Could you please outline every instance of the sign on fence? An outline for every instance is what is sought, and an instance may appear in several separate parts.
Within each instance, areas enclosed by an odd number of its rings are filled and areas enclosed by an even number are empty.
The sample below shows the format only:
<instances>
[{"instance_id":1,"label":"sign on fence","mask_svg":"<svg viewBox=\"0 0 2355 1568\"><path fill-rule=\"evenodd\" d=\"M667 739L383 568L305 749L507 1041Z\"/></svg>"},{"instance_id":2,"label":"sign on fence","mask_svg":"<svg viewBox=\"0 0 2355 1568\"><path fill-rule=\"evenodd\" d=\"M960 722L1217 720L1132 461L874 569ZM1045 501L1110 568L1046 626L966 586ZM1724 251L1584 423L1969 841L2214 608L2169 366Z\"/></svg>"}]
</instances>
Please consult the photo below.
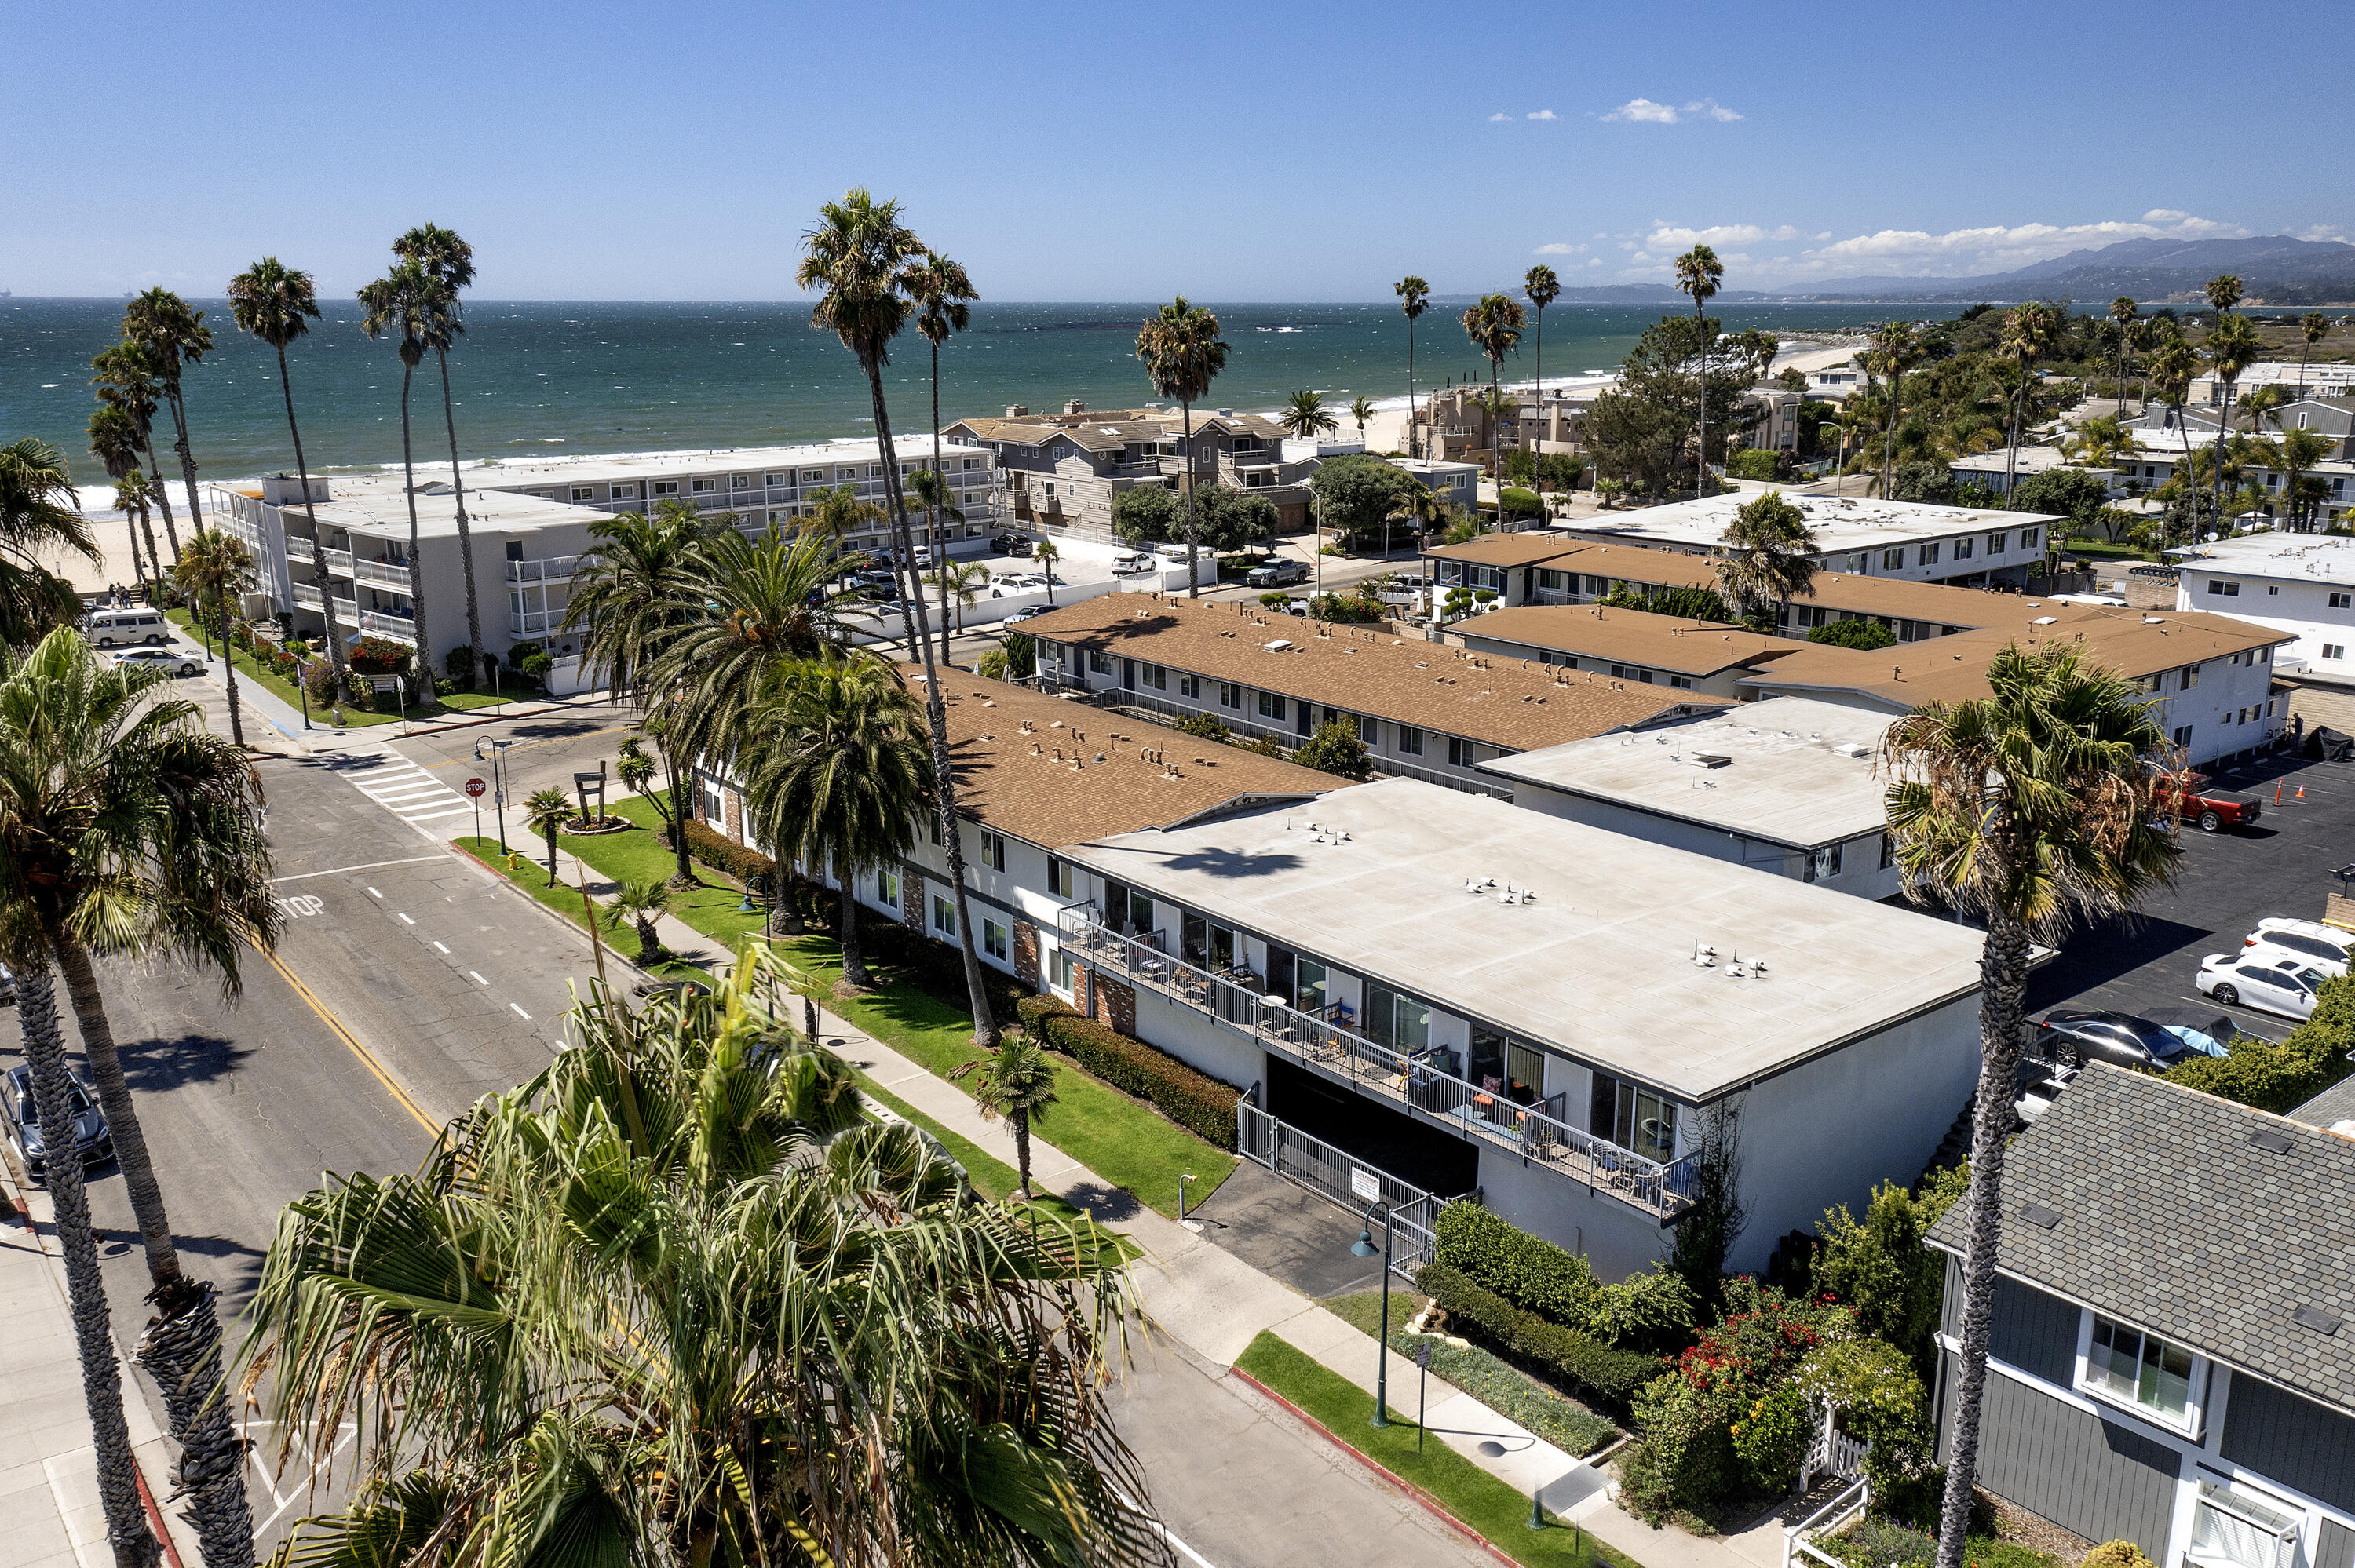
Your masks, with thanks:
<instances>
[{"instance_id":1,"label":"sign on fence","mask_svg":"<svg viewBox=\"0 0 2355 1568\"><path fill-rule=\"evenodd\" d=\"M1379 1202L1381 1196L1380 1180L1373 1173L1361 1167L1352 1166L1349 1174L1350 1189L1355 1195L1370 1202Z\"/></svg>"}]
</instances>

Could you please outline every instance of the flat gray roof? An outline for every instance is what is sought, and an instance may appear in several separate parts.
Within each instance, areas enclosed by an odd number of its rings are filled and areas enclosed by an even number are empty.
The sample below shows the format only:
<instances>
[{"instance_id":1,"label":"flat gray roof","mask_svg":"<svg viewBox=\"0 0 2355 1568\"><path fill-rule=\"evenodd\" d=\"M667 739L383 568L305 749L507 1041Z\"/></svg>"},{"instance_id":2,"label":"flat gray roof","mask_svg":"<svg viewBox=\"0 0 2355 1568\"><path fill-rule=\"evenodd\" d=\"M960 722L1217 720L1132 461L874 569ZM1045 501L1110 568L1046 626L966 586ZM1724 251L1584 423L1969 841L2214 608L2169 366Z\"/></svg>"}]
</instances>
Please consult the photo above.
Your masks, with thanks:
<instances>
[{"instance_id":1,"label":"flat gray roof","mask_svg":"<svg viewBox=\"0 0 2355 1568\"><path fill-rule=\"evenodd\" d=\"M1873 754L1893 715L1802 698L1778 696L1686 723L1629 736L1603 736L1483 762L1479 769L1508 779L1802 849L1834 843L1878 830L1885 823L1885 780L1874 776ZM1729 758L1726 766L1704 767L1692 760L1698 754Z\"/></svg>"},{"instance_id":2,"label":"flat gray roof","mask_svg":"<svg viewBox=\"0 0 2355 1568\"><path fill-rule=\"evenodd\" d=\"M1518 1035L1558 1048L1694 1101L1705 1101L1817 1054L1977 990L1981 933L1929 916L1402 777L1338 789L1309 805L1262 810L1176 830L1124 834L1062 851L1096 870ZM1744 962L1766 960L1764 977L1734 979L1731 964L1737 951ZM1537 901L1508 906L1498 899L1508 881ZM1714 967L1694 964L1696 943L1715 948ZM1496 888L1468 893L1466 880L1494 877Z\"/></svg>"},{"instance_id":3,"label":"flat gray roof","mask_svg":"<svg viewBox=\"0 0 2355 1568\"><path fill-rule=\"evenodd\" d=\"M1959 507L1855 496L1828 496L1783 490L1784 499L1801 510L1825 555L1945 537L1977 531L2048 524L2057 520L2049 514L1964 509ZM1567 525L1576 535L1596 538L1625 538L1684 548L1717 548L1737 509L1756 498L1756 492L1739 492L1628 511L1580 517Z\"/></svg>"}]
</instances>

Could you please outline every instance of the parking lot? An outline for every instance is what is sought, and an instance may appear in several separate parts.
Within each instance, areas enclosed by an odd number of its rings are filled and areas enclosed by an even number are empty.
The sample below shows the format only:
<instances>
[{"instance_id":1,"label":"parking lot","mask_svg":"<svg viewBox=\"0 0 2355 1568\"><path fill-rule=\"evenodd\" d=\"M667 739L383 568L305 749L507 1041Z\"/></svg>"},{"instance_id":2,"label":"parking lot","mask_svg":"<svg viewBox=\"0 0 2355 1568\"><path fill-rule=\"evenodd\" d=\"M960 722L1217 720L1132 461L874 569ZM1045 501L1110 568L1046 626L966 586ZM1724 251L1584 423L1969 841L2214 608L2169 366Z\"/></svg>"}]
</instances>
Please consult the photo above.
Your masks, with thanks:
<instances>
[{"instance_id":1,"label":"parking lot","mask_svg":"<svg viewBox=\"0 0 2355 1568\"><path fill-rule=\"evenodd\" d=\"M2286 754L2238 770L2215 770L2217 786L2259 794L2264 806L2256 827L2209 834L2187 825L2177 884L2147 900L2138 917L2123 917L2073 932L2061 942L2061 954L2032 976L2027 997L2032 1016L2060 1005L2131 1012L2159 1006L2211 1007L2192 986L2203 955L2235 951L2261 917L2277 916L2318 919L2328 894L2342 890L2331 871L2355 861L2355 764L2307 761ZM2294 1021L2243 1007L2222 1008L2247 1033L2281 1040L2296 1026Z\"/></svg>"}]
</instances>

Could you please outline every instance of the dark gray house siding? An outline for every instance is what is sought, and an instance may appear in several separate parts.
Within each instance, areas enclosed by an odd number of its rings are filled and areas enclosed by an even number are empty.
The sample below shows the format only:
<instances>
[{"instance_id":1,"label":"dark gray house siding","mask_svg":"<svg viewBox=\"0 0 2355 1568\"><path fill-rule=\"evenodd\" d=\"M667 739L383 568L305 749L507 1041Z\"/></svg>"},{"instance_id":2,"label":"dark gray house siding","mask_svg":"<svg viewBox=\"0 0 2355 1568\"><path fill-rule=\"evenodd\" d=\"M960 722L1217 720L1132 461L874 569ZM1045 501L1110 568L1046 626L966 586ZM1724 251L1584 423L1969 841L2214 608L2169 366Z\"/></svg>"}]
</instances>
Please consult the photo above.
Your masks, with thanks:
<instances>
[{"instance_id":1,"label":"dark gray house siding","mask_svg":"<svg viewBox=\"0 0 2355 1568\"><path fill-rule=\"evenodd\" d=\"M1944 1334L1959 1339L1961 1330L1963 1292L1962 1260L1955 1255L1946 1253L1945 1280L1941 1310L1941 1330Z\"/></svg>"},{"instance_id":2,"label":"dark gray house siding","mask_svg":"<svg viewBox=\"0 0 2355 1568\"><path fill-rule=\"evenodd\" d=\"M2355 1568L2355 1531L2326 1520L2321 1523L2313 1568Z\"/></svg>"},{"instance_id":3,"label":"dark gray house siding","mask_svg":"<svg viewBox=\"0 0 2355 1568\"><path fill-rule=\"evenodd\" d=\"M2076 1305L2051 1296L2010 1277L1998 1276L1991 1328L1990 1354L2049 1383L2068 1388L2073 1382L2081 1312Z\"/></svg>"},{"instance_id":4,"label":"dark gray house siding","mask_svg":"<svg viewBox=\"0 0 2355 1568\"><path fill-rule=\"evenodd\" d=\"M2248 1376L2232 1376L2220 1450L2224 1457L2341 1510L2355 1510L2355 1419Z\"/></svg>"},{"instance_id":5,"label":"dark gray house siding","mask_svg":"<svg viewBox=\"0 0 2355 1568\"><path fill-rule=\"evenodd\" d=\"M2179 1467L2178 1455L2169 1446L1991 1371L1986 1382L1978 1478L1988 1490L2094 1543L2118 1539L2131 1540L2157 1562L2169 1544ZM1951 1425L1951 1392L1942 1400L1939 1457L1945 1460ZM1945 1381L1950 1391L1956 1372L1950 1356Z\"/></svg>"}]
</instances>

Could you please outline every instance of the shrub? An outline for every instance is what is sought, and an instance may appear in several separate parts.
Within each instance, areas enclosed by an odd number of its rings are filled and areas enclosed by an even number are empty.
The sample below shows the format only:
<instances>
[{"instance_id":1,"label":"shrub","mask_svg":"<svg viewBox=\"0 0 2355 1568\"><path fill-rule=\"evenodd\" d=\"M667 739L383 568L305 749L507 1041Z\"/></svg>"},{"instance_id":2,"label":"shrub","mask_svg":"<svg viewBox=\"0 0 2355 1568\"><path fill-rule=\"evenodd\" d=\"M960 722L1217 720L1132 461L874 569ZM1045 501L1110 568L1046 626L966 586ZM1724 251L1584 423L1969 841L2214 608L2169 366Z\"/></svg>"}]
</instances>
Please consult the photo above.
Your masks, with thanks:
<instances>
[{"instance_id":1,"label":"shrub","mask_svg":"<svg viewBox=\"0 0 2355 1568\"><path fill-rule=\"evenodd\" d=\"M1935 1563L1936 1541L1920 1531L1884 1519L1866 1519L1821 1542L1828 1552L1853 1568L1905 1568Z\"/></svg>"},{"instance_id":2,"label":"shrub","mask_svg":"<svg viewBox=\"0 0 2355 1568\"><path fill-rule=\"evenodd\" d=\"M2079 1568L2153 1568L2151 1562L2136 1543L2123 1540L2113 1540L2094 1547L2080 1560Z\"/></svg>"},{"instance_id":3,"label":"shrub","mask_svg":"<svg viewBox=\"0 0 2355 1568\"><path fill-rule=\"evenodd\" d=\"M1022 998L1014 1010L1028 1032L1098 1078L1154 1105L1166 1118L1221 1149L1234 1150L1237 1140L1236 1112L1241 1091L1203 1074L1177 1058L1084 1015L1050 995Z\"/></svg>"},{"instance_id":4,"label":"shrub","mask_svg":"<svg viewBox=\"0 0 2355 1568\"><path fill-rule=\"evenodd\" d=\"M471 647L461 645L450 650L445 656L444 666L446 674L464 690L472 691L476 680L480 678L480 665Z\"/></svg>"},{"instance_id":5,"label":"shrub","mask_svg":"<svg viewBox=\"0 0 2355 1568\"><path fill-rule=\"evenodd\" d=\"M2355 1047L2355 977L2327 980L2318 993L2314 1015L2279 1044L2244 1034L2229 1043L2225 1057L2193 1055L2164 1073L2168 1080L2267 1112L2284 1114L2349 1075L2348 1052Z\"/></svg>"},{"instance_id":6,"label":"shrub","mask_svg":"<svg viewBox=\"0 0 2355 1568\"><path fill-rule=\"evenodd\" d=\"M1561 1396L1532 1386L1526 1377L1487 1351L1474 1346L1451 1344L1439 1335L1414 1335L1401 1329L1392 1332L1393 1349L1412 1358L1424 1343L1432 1347L1430 1372L1573 1457L1582 1457L1608 1444L1618 1433L1614 1424Z\"/></svg>"},{"instance_id":7,"label":"shrub","mask_svg":"<svg viewBox=\"0 0 2355 1568\"><path fill-rule=\"evenodd\" d=\"M1290 595L1282 589L1261 593L1258 597L1258 602L1266 608L1278 609L1289 603Z\"/></svg>"},{"instance_id":8,"label":"shrub","mask_svg":"<svg viewBox=\"0 0 2355 1568\"><path fill-rule=\"evenodd\" d=\"M1002 680L1007 677L1008 660L1004 649L994 649L983 653L976 663L976 673L986 679Z\"/></svg>"},{"instance_id":9,"label":"shrub","mask_svg":"<svg viewBox=\"0 0 2355 1568\"><path fill-rule=\"evenodd\" d=\"M411 650L405 644L372 635L364 637L349 651L348 662L351 669L368 674L389 674L407 672L412 654Z\"/></svg>"},{"instance_id":10,"label":"shrub","mask_svg":"<svg viewBox=\"0 0 2355 1568\"><path fill-rule=\"evenodd\" d=\"M1449 1314L1450 1325L1477 1337L1552 1378L1585 1390L1615 1405L1624 1406L1658 1369L1658 1358L1638 1352L1614 1350L1577 1330L1547 1320L1480 1287L1444 1263L1433 1263L1418 1272L1417 1286Z\"/></svg>"},{"instance_id":11,"label":"shrub","mask_svg":"<svg viewBox=\"0 0 2355 1568\"><path fill-rule=\"evenodd\" d=\"M312 704L326 706L334 704L336 694L336 681L331 661L321 659L312 664L304 677L304 688Z\"/></svg>"},{"instance_id":12,"label":"shrub","mask_svg":"<svg viewBox=\"0 0 2355 1568\"><path fill-rule=\"evenodd\" d=\"M1442 1209L1437 1227L1438 1260L1518 1308L1613 1345L1681 1340L1692 1322L1694 1303L1690 1291L1678 1276L1657 1269L1610 1287L1600 1284L1585 1259L1525 1232L1477 1204L1460 1201Z\"/></svg>"},{"instance_id":13,"label":"shrub","mask_svg":"<svg viewBox=\"0 0 2355 1568\"><path fill-rule=\"evenodd\" d=\"M697 860L747 885L757 879L765 881L775 874L777 863L746 845L741 844L699 821L690 819L683 824L688 853Z\"/></svg>"},{"instance_id":14,"label":"shrub","mask_svg":"<svg viewBox=\"0 0 2355 1568\"><path fill-rule=\"evenodd\" d=\"M1540 516L1543 514L1544 508L1542 501L1536 492L1508 484L1500 491L1501 504L1506 514L1509 517Z\"/></svg>"},{"instance_id":15,"label":"shrub","mask_svg":"<svg viewBox=\"0 0 2355 1568\"><path fill-rule=\"evenodd\" d=\"M1029 634L1015 631L1004 633L1000 652L1003 656L1004 678L1021 679L1036 673L1036 639Z\"/></svg>"},{"instance_id":16,"label":"shrub","mask_svg":"<svg viewBox=\"0 0 2355 1568\"><path fill-rule=\"evenodd\" d=\"M544 651L536 651L523 658L518 667L522 673L537 681L542 681L551 672L555 659Z\"/></svg>"},{"instance_id":17,"label":"shrub","mask_svg":"<svg viewBox=\"0 0 2355 1568\"><path fill-rule=\"evenodd\" d=\"M1371 768L1366 747L1352 719L1338 716L1322 726L1293 753L1292 760L1296 764L1324 771L1343 779L1362 781L1370 777Z\"/></svg>"},{"instance_id":18,"label":"shrub","mask_svg":"<svg viewBox=\"0 0 2355 1568\"><path fill-rule=\"evenodd\" d=\"M1773 1492L1786 1492L1794 1487L1816 1425L1806 1395L1787 1383L1764 1393L1732 1425L1729 1431L1735 1455L1753 1487Z\"/></svg>"},{"instance_id":19,"label":"shrub","mask_svg":"<svg viewBox=\"0 0 2355 1568\"><path fill-rule=\"evenodd\" d=\"M1745 448L1727 454L1724 466L1729 476L1750 481L1772 481L1779 477L1778 467L1779 453L1773 450L1762 448Z\"/></svg>"},{"instance_id":20,"label":"shrub","mask_svg":"<svg viewBox=\"0 0 2355 1568\"><path fill-rule=\"evenodd\" d=\"M1621 581L1600 602L1606 607L1632 609L1650 613L1688 619L1725 622L1735 619L1721 595L1710 588L1679 587L1641 590Z\"/></svg>"},{"instance_id":21,"label":"shrub","mask_svg":"<svg viewBox=\"0 0 2355 1568\"><path fill-rule=\"evenodd\" d=\"M1895 645L1897 638L1891 630L1878 620L1851 617L1812 629L1806 640L1813 643L1870 651Z\"/></svg>"},{"instance_id":22,"label":"shrub","mask_svg":"<svg viewBox=\"0 0 2355 1568\"><path fill-rule=\"evenodd\" d=\"M1263 735L1241 748L1257 755L1271 758L1279 758L1283 755L1280 747L1273 736Z\"/></svg>"},{"instance_id":23,"label":"shrub","mask_svg":"<svg viewBox=\"0 0 2355 1568\"><path fill-rule=\"evenodd\" d=\"M1386 608L1378 601L1359 594L1344 595L1333 593L1314 596L1310 601L1310 613L1314 618L1334 622L1360 624L1380 620L1387 612Z\"/></svg>"},{"instance_id":24,"label":"shrub","mask_svg":"<svg viewBox=\"0 0 2355 1568\"><path fill-rule=\"evenodd\" d=\"M1174 726L1178 732L1197 737L1223 743L1228 740L1231 733L1227 726L1209 713L1199 713L1189 716Z\"/></svg>"}]
</instances>

